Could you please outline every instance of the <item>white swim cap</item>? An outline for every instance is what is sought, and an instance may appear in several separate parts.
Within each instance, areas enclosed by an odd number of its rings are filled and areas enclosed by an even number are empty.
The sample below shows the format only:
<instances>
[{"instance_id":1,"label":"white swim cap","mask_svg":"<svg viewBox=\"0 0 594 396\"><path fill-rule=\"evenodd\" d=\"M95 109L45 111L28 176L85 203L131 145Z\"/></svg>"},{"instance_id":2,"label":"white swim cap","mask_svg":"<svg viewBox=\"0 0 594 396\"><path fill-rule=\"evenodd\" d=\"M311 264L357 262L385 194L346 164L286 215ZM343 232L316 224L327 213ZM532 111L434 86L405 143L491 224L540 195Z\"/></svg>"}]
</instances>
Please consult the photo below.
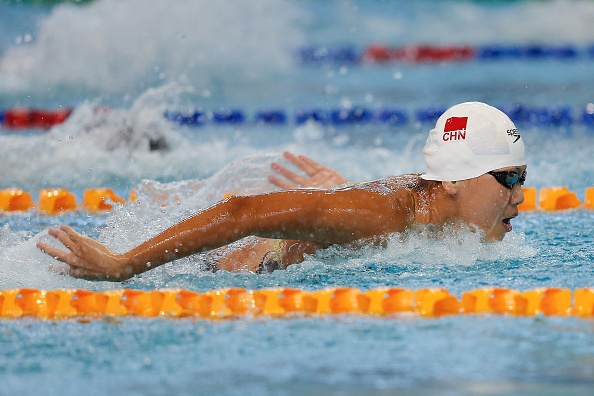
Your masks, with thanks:
<instances>
[{"instance_id":1,"label":"white swim cap","mask_svg":"<svg viewBox=\"0 0 594 396\"><path fill-rule=\"evenodd\" d=\"M467 102L453 106L443 113L437 121L435 128L430 131L423 152L427 170L421 177L426 180L447 181L453 181L464 180L476 177L496 169L513 166L521 166L526 164L524 143L517 129L508 116L498 109L480 102Z\"/></svg>"}]
</instances>

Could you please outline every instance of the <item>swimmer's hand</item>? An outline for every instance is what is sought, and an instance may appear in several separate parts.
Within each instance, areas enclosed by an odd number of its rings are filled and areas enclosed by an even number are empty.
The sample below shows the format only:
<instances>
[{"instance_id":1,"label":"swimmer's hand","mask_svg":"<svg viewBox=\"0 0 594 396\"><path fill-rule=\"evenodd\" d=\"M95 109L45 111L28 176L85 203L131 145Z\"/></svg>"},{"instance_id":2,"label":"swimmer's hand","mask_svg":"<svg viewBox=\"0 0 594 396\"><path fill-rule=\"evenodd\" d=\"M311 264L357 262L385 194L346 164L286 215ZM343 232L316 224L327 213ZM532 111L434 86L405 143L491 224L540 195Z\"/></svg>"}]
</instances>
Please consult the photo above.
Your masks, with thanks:
<instances>
[{"instance_id":1,"label":"swimmer's hand","mask_svg":"<svg viewBox=\"0 0 594 396\"><path fill-rule=\"evenodd\" d=\"M93 239L82 235L78 233L70 227L64 225L57 229L49 229L48 234L60 241L68 250L59 249L42 242L38 242L37 246L40 250L56 259L69 265L68 274L74 277L92 280L122 281L130 278L134 275L134 271L123 256L114 254L106 247L99 242Z\"/></svg>"},{"instance_id":2,"label":"swimmer's hand","mask_svg":"<svg viewBox=\"0 0 594 396\"><path fill-rule=\"evenodd\" d=\"M317 188L328 189L341 184L348 182L348 180L334 170L324 166L303 155L296 156L286 151L283 156L305 173L307 176L300 175L274 162L271 166L274 171L284 177L272 176L268 178L269 182L279 187L287 190L312 187Z\"/></svg>"}]
</instances>

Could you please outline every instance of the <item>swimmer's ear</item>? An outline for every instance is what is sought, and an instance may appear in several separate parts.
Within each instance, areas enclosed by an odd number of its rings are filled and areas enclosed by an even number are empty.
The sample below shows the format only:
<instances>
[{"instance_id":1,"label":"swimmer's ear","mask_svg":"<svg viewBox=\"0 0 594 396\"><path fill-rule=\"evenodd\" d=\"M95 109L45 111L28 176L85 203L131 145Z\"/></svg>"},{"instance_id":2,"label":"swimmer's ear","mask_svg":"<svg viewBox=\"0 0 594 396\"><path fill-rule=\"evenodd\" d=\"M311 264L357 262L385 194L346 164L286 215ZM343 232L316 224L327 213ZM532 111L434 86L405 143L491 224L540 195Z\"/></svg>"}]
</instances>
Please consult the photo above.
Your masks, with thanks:
<instances>
[{"instance_id":1,"label":"swimmer's ear","mask_svg":"<svg viewBox=\"0 0 594 396\"><path fill-rule=\"evenodd\" d=\"M442 181L442 185L446 193L451 195L454 196L457 194L459 186L460 185L456 183L456 181L451 182L449 181Z\"/></svg>"}]
</instances>

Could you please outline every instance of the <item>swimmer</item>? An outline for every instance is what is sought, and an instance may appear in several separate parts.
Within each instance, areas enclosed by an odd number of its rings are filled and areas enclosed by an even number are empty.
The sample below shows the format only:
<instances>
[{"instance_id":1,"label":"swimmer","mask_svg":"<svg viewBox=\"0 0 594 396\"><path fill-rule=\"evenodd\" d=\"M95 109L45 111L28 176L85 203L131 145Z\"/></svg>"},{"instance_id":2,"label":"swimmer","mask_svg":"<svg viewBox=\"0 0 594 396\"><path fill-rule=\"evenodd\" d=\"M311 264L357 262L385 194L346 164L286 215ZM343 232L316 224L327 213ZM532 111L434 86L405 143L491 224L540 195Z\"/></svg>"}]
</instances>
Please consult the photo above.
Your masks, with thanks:
<instances>
[{"instance_id":1,"label":"swimmer","mask_svg":"<svg viewBox=\"0 0 594 396\"><path fill-rule=\"evenodd\" d=\"M274 239L277 246L262 257L263 271L267 270L267 261L281 269L299 259L299 255L335 244L362 244L375 243L393 233L401 233L417 224L442 228L447 226L466 227L481 233L486 242L502 240L512 229L511 220L518 215L518 207L524 199L521 187L526 177L526 164L524 143L514 123L500 110L480 102L466 102L452 107L442 114L429 134L423 153L427 168L426 173L387 178L328 189L296 189L249 196L232 196L197 213L123 254L116 254L97 241L82 235L66 226L50 230L50 235L58 239L68 250L62 250L40 242L37 246L47 254L69 265L69 275L81 278L120 281L179 258L224 247L247 236ZM299 183L289 176L288 183ZM293 243L299 248L292 251Z\"/></svg>"}]
</instances>

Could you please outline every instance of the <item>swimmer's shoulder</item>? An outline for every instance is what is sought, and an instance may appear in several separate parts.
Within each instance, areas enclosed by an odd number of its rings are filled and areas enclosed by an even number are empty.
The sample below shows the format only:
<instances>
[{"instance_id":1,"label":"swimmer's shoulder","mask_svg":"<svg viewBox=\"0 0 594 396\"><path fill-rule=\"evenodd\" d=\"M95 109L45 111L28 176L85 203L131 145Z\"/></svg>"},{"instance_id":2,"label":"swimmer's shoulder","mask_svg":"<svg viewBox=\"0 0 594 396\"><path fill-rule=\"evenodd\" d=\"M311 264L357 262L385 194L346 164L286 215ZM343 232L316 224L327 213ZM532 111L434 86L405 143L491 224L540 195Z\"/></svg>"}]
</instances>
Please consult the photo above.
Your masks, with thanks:
<instances>
[{"instance_id":1,"label":"swimmer's shoulder","mask_svg":"<svg viewBox=\"0 0 594 396\"><path fill-rule=\"evenodd\" d=\"M414 209L415 203L415 188L420 184L421 179L419 174L409 174L411 175L391 176L367 182L348 183L335 187L335 189L361 189L378 193L389 197L393 205L400 208L407 208L411 205Z\"/></svg>"},{"instance_id":2,"label":"swimmer's shoulder","mask_svg":"<svg viewBox=\"0 0 594 396\"><path fill-rule=\"evenodd\" d=\"M361 189L373 190L384 193L407 193L414 189L419 183L421 179L419 174L408 174L410 175L390 176L366 182L348 182L334 187L333 190L350 189L362 188Z\"/></svg>"},{"instance_id":3,"label":"swimmer's shoulder","mask_svg":"<svg viewBox=\"0 0 594 396\"><path fill-rule=\"evenodd\" d=\"M340 186L340 189L346 190L351 189L359 189L379 193L385 197L385 208L391 212L393 223L399 225L394 231L402 231L407 227L414 222L414 217L416 202L414 189L420 182L420 175L405 175L401 176L386 177L372 181L360 183L350 183Z\"/></svg>"},{"instance_id":4,"label":"swimmer's shoulder","mask_svg":"<svg viewBox=\"0 0 594 396\"><path fill-rule=\"evenodd\" d=\"M394 176L390 176L386 177L370 182L371 185L381 187L392 193L407 193L415 189L416 186L418 186L420 181L422 180L418 174L406 174L408 175Z\"/></svg>"}]
</instances>

